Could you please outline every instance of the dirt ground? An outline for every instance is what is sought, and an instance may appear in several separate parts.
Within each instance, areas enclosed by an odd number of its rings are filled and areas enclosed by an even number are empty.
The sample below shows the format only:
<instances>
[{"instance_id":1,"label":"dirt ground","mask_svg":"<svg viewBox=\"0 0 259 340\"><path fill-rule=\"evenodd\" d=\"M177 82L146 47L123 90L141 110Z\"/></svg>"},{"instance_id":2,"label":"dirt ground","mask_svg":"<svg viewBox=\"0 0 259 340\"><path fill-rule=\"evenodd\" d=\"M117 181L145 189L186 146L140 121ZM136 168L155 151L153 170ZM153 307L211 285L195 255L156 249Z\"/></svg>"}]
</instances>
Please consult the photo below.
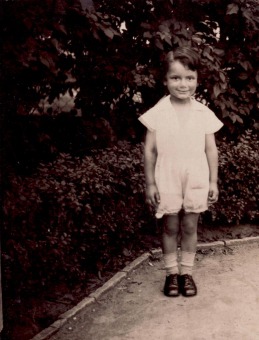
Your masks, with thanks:
<instances>
[{"instance_id":1,"label":"dirt ground","mask_svg":"<svg viewBox=\"0 0 259 340\"><path fill-rule=\"evenodd\" d=\"M180 296L176 298L165 297L162 291L164 282L165 273L163 269L163 263L160 259L150 260L129 274L129 276L95 302L82 310L73 318L68 321L50 340L158 340L210 340L217 339L226 340L230 339L241 340L259 340L259 332L258 314L259 306L259 276L258 272L259 252L259 242L249 243L223 248L214 248L198 251L193 275L196 281L198 289L198 295L191 298Z\"/></svg>"},{"instance_id":2,"label":"dirt ground","mask_svg":"<svg viewBox=\"0 0 259 340\"><path fill-rule=\"evenodd\" d=\"M86 283L80 286L69 287L63 283L58 283L52 287L52 290L44 294L36 296L27 296L20 300L8 300L6 304L8 306L5 317L6 321L4 332L2 333L1 340L28 340L55 321L58 316L74 306L81 300L99 287L115 273L111 271L104 274L102 280L98 276L93 277ZM259 226L246 224L234 227L209 228L199 227L198 236L200 242L209 242L226 239L233 239L254 236L259 236ZM158 247L160 244L158 237L154 236L147 236L145 240L147 244L146 249L150 248ZM125 265L128 263L135 258L126 258ZM137 287L138 283L132 285Z\"/></svg>"}]
</instances>

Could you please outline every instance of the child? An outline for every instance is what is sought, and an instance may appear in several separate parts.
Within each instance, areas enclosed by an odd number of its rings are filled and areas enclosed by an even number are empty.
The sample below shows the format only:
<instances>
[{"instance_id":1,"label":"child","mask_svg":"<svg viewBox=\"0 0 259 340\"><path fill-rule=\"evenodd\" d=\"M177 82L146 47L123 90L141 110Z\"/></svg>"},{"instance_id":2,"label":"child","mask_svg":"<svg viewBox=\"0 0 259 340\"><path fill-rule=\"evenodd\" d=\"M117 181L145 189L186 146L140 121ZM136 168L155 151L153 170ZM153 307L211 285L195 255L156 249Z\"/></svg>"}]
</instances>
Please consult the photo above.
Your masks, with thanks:
<instances>
[{"instance_id":1,"label":"child","mask_svg":"<svg viewBox=\"0 0 259 340\"><path fill-rule=\"evenodd\" d=\"M166 272L166 278L164 288L164 295L172 297L178 296L181 292L184 296L193 296L197 294L197 288L193 279L192 274L196 250L197 238L197 227L199 215L218 199L217 175L218 169L218 156L214 133L220 129L223 125L210 109L193 98L198 83L199 55L193 50L187 47L183 47L168 53L165 62L164 84L169 91L169 95L163 98L152 108L142 115L139 119L147 128L144 153L146 188L146 198L148 203L156 208L156 218L163 218L162 246ZM177 252L178 235L181 236L181 270L179 273Z\"/></svg>"}]
</instances>

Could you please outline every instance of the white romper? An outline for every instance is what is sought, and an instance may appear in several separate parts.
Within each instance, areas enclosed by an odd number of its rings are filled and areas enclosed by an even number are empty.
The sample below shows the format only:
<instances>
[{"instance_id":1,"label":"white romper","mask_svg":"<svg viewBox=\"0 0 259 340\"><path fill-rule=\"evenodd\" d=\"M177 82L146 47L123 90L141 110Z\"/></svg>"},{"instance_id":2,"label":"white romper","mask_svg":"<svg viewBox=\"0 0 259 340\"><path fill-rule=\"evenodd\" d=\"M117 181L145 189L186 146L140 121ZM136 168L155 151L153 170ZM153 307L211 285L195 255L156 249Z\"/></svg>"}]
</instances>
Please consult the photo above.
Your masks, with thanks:
<instances>
[{"instance_id":1,"label":"white romper","mask_svg":"<svg viewBox=\"0 0 259 340\"><path fill-rule=\"evenodd\" d=\"M146 126L151 131L156 133L157 159L155 169L155 179L160 195L160 203L157 208L156 217L160 218L165 214L177 214L182 208L187 212L193 212L198 213L208 209L209 171L207 159L205 151L205 135L213 133L219 130L223 125L222 123L208 107L200 103L193 98L191 100L192 109L187 122L183 127L180 126L178 120L175 110L171 103L170 95L161 99L155 106L139 117L140 122Z\"/></svg>"}]
</instances>

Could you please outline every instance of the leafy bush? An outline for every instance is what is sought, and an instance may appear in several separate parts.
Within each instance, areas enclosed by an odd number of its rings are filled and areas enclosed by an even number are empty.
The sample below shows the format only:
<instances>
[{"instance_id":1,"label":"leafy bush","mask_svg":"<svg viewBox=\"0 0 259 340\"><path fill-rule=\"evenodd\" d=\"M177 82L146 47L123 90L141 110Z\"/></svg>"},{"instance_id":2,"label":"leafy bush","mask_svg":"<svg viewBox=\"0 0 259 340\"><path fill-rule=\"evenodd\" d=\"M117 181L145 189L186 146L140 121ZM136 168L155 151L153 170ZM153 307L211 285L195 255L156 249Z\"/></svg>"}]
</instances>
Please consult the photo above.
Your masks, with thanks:
<instances>
[{"instance_id":1,"label":"leafy bush","mask_svg":"<svg viewBox=\"0 0 259 340\"><path fill-rule=\"evenodd\" d=\"M175 47L186 45L191 46L200 52L203 66L203 74L198 91L210 104L231 130L241 131L254 125L257 120L257 90L259 79L257 70L258 60L258 11L257 0L229 0L205 1L193 0L139 1L95 0L91 10L83 10L80 1L60 0L53 5L53 1L23 0L25 1L2 1L1 22L1 60L3 65L1 73L1 81L4 85L1 90L2 116L5 122L12 122L16 115L46 114L52 116L57 114L51 105L45 113L40 104L41 100L53 103L68 93L72 96L77 93L75 100L75 110L80 109L89 122L95 117L105 119L120 137L121 135L134 138L136 122L135 113L141 113L154 104L164 91L158 81L161 70L161 59L164 53ZM97 139L102 136L102 131L96 135ZM137 96L140 100L133 100ZM5 128L2 133L6 135Z\"/></svg>"},{"instance_id":2,"label":"leafy bush","mask_svg":"<svg viewBox=\"0 0 259 340\"><path fill-rule=\"evenodd\" d=\"M91 156L75 157L62 153L55 161L39 166L37 173L29 177L23 178L14 175L4 201L4 225L5 229L3 245L5 268L9 268L7 280L9 284L31 287L41 281L43 285L58 278L63 278L71 282L85 277L87 271L101 271L108 265L115 264L120 255L132 251L141 245L140 240L142 231L154 232L155 228L153 216L145 205L144 192L144 175L142 157L142 145L133 146L126 142L121 142L116 147L92 152ZM236 144L225 139L220 142L219 153L220 200L209 212L209 220L217 223L237 223L258 218L258 183L257 178L258 158L257 154L258 146L257 138L249 130Z\"/></svg>"},{"instance_id":3,"label":"leafy bush","mask_svg":"<svg viewBox=\"0 0 259 340\"><path fill-rule=\"evenodd\" d=\"M122 143L111 149L93 152L91 156L86 156L82 159L65 154L60 154L56 160L39 166L37 173L29 177L23 179L17 176L12 178L11 186L6 194L4 206L5 224L5 249L6 259L14 275L24 279L24 273L26 273L26 279L32 284L40 279L44 284L58 275L69 279L82 277L87 270L102 270L104 265L109 261L115 260L118 255L130 250L138 238L139 232L147 219L144 207L145 203L143 189L144 177L141 145L134 147L127 143Z\"/></svg>"},{"instance_id":4,"label":"leafy bush","mask_svg":"<svg viewBox=\"0 0 259 340\"><path fill-rule=\"evenodd\" d=\"M218 203L213 206L211 211L213 220L222 223L238 223L258 220L259 185L258 180L258 153L259 145L258 136L253 134L249 129L245 134L241 136L237 142L229 141L226 138L221 141L219 145L219 183L220 195Z\"/></svg>"}]
</instances>

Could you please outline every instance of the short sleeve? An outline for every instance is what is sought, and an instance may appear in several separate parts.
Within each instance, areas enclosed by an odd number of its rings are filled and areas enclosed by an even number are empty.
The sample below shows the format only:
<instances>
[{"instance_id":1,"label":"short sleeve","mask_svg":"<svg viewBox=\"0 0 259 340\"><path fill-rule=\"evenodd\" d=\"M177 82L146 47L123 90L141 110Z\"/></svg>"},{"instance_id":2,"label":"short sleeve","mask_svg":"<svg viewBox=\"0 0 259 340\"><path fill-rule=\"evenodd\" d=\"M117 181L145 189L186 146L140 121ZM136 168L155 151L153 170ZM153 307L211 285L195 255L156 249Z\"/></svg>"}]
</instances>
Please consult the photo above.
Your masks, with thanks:
<instances>
[{"instance_id":1,"label":"short sleeve","mask_svg":"<svg viewBox=\"0 0 259 340\"><path fill-rule=\"evenodd\" d=\"M159 126L159 122L161 119L161 113L166 111L167 109L168 111L168 105L172 105L170 103L170 96L168 95L169 96L165 96L159 100L157 104L150 109L145 113L138 118L141 123L149 130L152 132L157 130L158 126Z\"/></svg>"},{"instance_id":2,"label":"short sleeve","mask_svg":"<svg viewBox=\"0 0 259 340\"><path fill-rule=\"evenodd\" d=\"M146 128L152 132L156 130L157 128L157 118L158 116L156 110L153 108L152 108L138 118L138 119Z\"/></svg>"},{"instance_id":3,"label":"short sleeve","mask_svg":"<svg viewBox=\"0 0 259 340\"><path fill-rule=\"evenodd\" d=\"M204 117L205 134L211 134L216 132L222 128L223 124L216 116L213 111L209 110L211 109L206 108L206 110L204 110Z\"/></svg>"}]
</instances>

